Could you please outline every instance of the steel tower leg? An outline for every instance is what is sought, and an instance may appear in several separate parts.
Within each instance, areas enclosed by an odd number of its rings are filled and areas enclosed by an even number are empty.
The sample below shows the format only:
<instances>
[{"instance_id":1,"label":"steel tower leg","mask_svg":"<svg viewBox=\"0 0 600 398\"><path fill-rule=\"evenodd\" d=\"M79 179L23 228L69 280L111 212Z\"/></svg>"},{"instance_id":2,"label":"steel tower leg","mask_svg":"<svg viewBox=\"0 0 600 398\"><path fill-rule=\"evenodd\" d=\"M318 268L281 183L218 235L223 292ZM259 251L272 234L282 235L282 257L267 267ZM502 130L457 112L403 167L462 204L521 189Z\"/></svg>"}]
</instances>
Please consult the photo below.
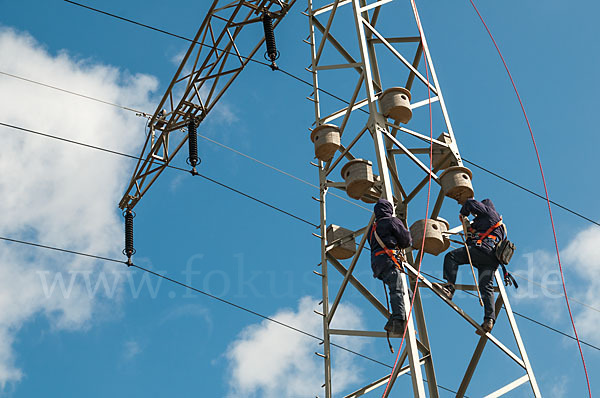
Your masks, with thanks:
<instances>
[{"instance_id":1,"label":"steel tower leg","mask_svg":"<svg viewBox=\"0 0 600 398\"><path fill-rule=\"evenodd\" d=\"M323 340L324 354L323 352L325 378L324 382L325 394L326 398L332 397L331 382L331 354L329 326L328 322L329 310L328 272L328 264L326 254L326 208L325 204L326 196L326 188L321 184L320 193L320 208L321 222L320 226L321 240L321 268L322 288L322 307L323 329ZM320 175L324 174L321 170Z\"/></svg>"}]
</instances>

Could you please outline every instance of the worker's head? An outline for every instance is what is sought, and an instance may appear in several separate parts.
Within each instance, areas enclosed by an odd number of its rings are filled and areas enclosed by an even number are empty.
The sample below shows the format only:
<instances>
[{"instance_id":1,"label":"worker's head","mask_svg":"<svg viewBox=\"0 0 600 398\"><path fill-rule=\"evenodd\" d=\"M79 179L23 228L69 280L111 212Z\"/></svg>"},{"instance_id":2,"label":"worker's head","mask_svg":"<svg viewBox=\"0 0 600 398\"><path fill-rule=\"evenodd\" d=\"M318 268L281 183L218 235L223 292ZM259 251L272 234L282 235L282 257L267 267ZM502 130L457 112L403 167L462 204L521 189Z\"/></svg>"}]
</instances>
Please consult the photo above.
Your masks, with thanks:
<instances>
[{"instance_id":1,"label":"worker's head","mask_svg":"<svg viewBox=\"0 0 600 398\"><path fill-rule=\"evenodd\" d=\"M375 215L377 219L385 217L391 217L393 214L394 209L392 203L385 199L379 199L377 203L375 204L374 209Z\"/></svg>"}]
</instances>

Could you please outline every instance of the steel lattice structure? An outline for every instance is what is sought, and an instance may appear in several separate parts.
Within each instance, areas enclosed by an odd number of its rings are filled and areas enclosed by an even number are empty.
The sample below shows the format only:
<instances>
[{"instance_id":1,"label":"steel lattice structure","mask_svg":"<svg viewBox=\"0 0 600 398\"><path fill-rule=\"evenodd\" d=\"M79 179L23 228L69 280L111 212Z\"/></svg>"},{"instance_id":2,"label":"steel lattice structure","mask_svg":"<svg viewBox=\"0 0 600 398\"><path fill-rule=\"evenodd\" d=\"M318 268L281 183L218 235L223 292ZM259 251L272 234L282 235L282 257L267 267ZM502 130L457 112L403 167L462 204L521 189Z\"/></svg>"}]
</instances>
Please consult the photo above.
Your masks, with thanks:
<instances>
[{"instance_id":1,"label":"steel lattice structure","mask_svg":"<svg viewBox=\"0 0 600 398\"><path fill-rule=\"evenodd\" d=\"M360 255L364 250L368 231L374 220L356 220L362 227L341 238L327 239L327 192L331 188L349 191L347 181L333 181L332 173L342 168L344 160L355 161L358 154L377 163L379 175L373 176L373 182L359 199L370 203L384 197L395 204L397 216L408 225L408 209L423 192L431 177L432 184L442 185L438 171L463 165L425 37L414 25L420 19L415 7L404 16L415 35L391 36L382 30L381 17L401 0L340 0L317 6L308 0L307 13L310 30L306 43L310 44L312 61L309 69L313 77L313 91L310 100L314 102L315 129L339 121L338 134L347 145L340 142L334 157L318 162L320 188L320 217L322 300L323 335L325 382L325 397L333 397L331 358L331 335L385 337L385 332L335 329L329 327L350 283L386 320L390 313L371 291L360 282L354 274ZM119 207L131 211L187 141L189 136L184 131L191 121L201 123L263 44L265 36L248 34L248 26L260 24L265 13L271 17L276 27L296 0L214 0L191 45L148 125L150 131L144 144L141 155ZM429 340L420 290L416 290L411 321L408 325L405 348L394 372L366 385L348 396L355 397L363 395L410 371L414 397L438 397L434 360ZM496 312L504 308L520 354L513 352L489 332L480 338L459 388L458 397L464 396L487 342L491 342L525 371L525 375L487 396L497 397L525 383L529 383L536 398L541 396L518 329L500 274L496 272L497 291ZM403 87L422 97L410 105L411 111L425 113L430 106L434 105L446 129L437 139L390 120L382 114L381 101L387 84L397 85L401 73L406 74ZM462 309L432 288L431 282L418 273L420 250L415 254L408 252L405 266L408 277L403 277L405 308L411 307L407 286L419 279L421 288L430 289L474 328L479 328L478 323ZM319 82L328 81L327 86L349 88L346 98L347 107L339 108L339 101L327 100L319 95ZM329 264L344 277L332 303L329 298ZM349 244L355 249L348 265L333 255L335 250ZM441 186L429 218L437 219L447 193ZM426 147L408 148L409 139L424 143ZM345 33L343 37L335 37L335 30L340 25ZM473 285L456 285L459 290L475 290ZM355 25L355 36L347 37L348 28ZM354 130L350 127L362 118L362 127ZM429 165L430 145L432 150L431 171ZM423 57L426 61L427 70L420 64ZM411 167L399 168L403 161ZM357 249L354 241L361 236ZM377 62L386 55L386 62ZM456 232L458 227L446 232ZM383 50L376 55L376 48Z\"/></svg>"},{"instance_id":2,"label":"steel lattice structure","mask_svg":"<svg viewBox=\"0 0 600 398\"><path fill-rule=\"evenodd\" d=\"M366 202L374 202L379 196L395 203L397 216L408 226L408 209L427 188L430 171L429 146L433 147L431 178L433 187L440 185L439 192L429 215L429 219L438 219L447 192L442 188L438 172L453 166L463 166L452 127L424 34L419 27L419 14L410 0L336 0L328 4L308 0L307 14L310 30L306 43L310 45L312 58L313 91L309 99L314 102L315 128L325 126L338 132L342 140L333 158L319 160L321 264L322 292L322 309L316 312L323 318L324 352L320 355L324 361L324 379L325 398L333 397L331 337L337 335L383 338L385 332L331 329L331 324L350 283L386 320L390 314L384 305L353 275L374 219L346 220L341 225L363 225L341 238L332 235L328 240L327 195L329 189L348 190L348 181L335 181L343 162L364 158L376 163L379 176L374 176L372 186L359 198ZM419 274L420 286L415 293L413 313L407 329L405 347L395 371L357 390L347 397L361 396L387 383L393 384L398 376L410 372L414 397L439 397L433 358L428 334L420 289L429 289L475 329L480 328L479 324L457 305L434 290L430 281ZM480 338L459 387L458 397L464 396L486 344L491 342L525 371L525 375L491 393L488 397L497 397L525 383L529 383L535 397L541 396L500 275L496 272L497 293L496 312L504 308L518 348L518 354L511 351L494 335L487 333ZM421 98L410 105L414 114L429 118L429 105L445 127L445 131L436 139L384 117L382 109L382 96L386 89L401 84ZM410 308L408 284L415 286L421 251L416 249L416 255L408 251L405 266L408 277L403 276L405 308ZM327 87L346 88L346 106L340 109L340 102L319 95L319 86L323 81ZM346 265L332 254L336 248L354 246L357 237L361 237L358 246ZM334 291L335 297L330 301L330 265L341 274L342 282ZM410 29L414 34L394 36L386 32ZM397 23L395 27L380 21L391 15ZM425 143L422 148L408 148L410 140ZM474 285L457 285L457 289L476 290ZM398 13L399 2L407 7L403 15ZM355 25L355 35L348 38L348 28ZM357 119L362 128L349 128ZM446 235L460 230L460 226L448 231ZM432 257L425 255L424 262ZM336 30L344 32L336 36ZM377 62L385 57L386 62Z\"/></svg>"},{"instance_id":3,"label":"steel lattice structure","mask_svg":"<svg viewBox=\"0 0 600 398\"><path fill-rule=\"evenodd\" d=\"M296 0L214 0L194 39L148 125L150 131L144 144L140 157L126 191L119 204L120 209L132 209L148 190L179 151L188 139L188 134L180 134L191 120L201 123L256 53L261 49L264 39L262 32L258 35L254 32L248 32L251 25L262 25L262 15L266 13L273 18L273 25L277 26ZM248 48L248 42L257 44Z\"/></svg>"}]
</instances>

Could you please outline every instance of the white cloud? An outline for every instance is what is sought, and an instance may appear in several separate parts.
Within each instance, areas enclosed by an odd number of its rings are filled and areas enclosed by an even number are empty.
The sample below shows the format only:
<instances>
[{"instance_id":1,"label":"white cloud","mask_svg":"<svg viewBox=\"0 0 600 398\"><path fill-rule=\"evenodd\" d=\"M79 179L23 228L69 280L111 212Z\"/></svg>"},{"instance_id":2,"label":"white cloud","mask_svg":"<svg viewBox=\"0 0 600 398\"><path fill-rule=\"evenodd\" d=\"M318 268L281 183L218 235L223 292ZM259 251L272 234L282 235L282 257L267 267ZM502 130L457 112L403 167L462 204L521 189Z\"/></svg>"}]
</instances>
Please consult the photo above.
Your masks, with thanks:
<instances>
[{"instance_id":1,"label":"white cloud","mask_svg":"<svg viewBox=\"0 0 600 398\"><path fill-rule=\"evenodd\" d=\"M186 176L182 175L184 174L180 174L172 178L172 179L169 184L169 189L171 193L175 193L178 189L183 183L185 179Z\"/></svg>"},{"instance_id":2,"label":"white cloud","mask_svg":"<svg viewBox=\"0 0 600 398\"><path fill-rule=\"evenodd\" d=\"M0 235L119 258L123 239L122 223L117 204L133 166L131 161L108 154L21 132L0 126L2 149L0 153ZM95 294L89 294L83 276L87 275L94 285L100 272L107 272L107 280L112 281L112 271L121 271L119 264L109 264L6 242L0 242L0 386L4 389L7 383L19 381L24 373L14 365L16 354L11 346L20 328L37 314L45 315L51 328L75 330L89 328L93 316L115 303L103 296L102 288ZM112 149L136 154L144 136L144 120L122 110L5 76L0 76L0 121ZM56 55L51 54L31 36L0 26L0 70L113 102L126 104L139 109L150 109L148 97L157 86L156 79L143 75L133 75L112 67L74 58L64 51ZM61 276L71 293L65 296L57 286L51 294L45 294L42 281L59 283Z\"/></svg>"},{"instance_id":3,"label":"white cloud","mask_svg":"<svg viewBox=\"0 0 600 398\"><path fill-rule=\"evenodd\" d=\"M569 380L565 375L558 377L554 377L550 383L549 381L550 387L550 397L555 398L563 398L568 396L567 387Z\"/></svg>"},{"instance_id":4,"label":"white cloud","mask_svg":"<svg viewBox=\"0 0 600 398\"><path fill-rule=\"evenodd\" d=\"M138 342L134 340L129 340L131 341L127 341L124 343L123 352L123 358L127 361L131 360L142 352L142 348Z\"/></svg>"},{"instance_id":5,"label":"white cloud","mask_svg":"<svg viewBox=\"0 0 600 398\"><path fill-rule=\"evenodd\" d=\"M314 351L322 351L322 346L318 345L318 340L309 337L266 320L258 324L252 325L242 330L238 339L231 343L225 355L230 362L229 372L230 396L290 397L322 395L323 373L323 360L315 355ZM318 300L310 297L304 297L299 301L297 310L283 309L272 316L277 320L318 336L322 335L322 319L312 311L318 307ZM349 353L332 348L333 368L332 373L334 390L338 393L359 380L361 369L356 366L356 361ZM340 305L334 318L334 328L361 329L362 321L360 310L350 305ZM363 340L355 338L348 337L335 340L339 344L359 351L363 345Z\"/></svg>"},{"instance_id":6,"label":"white cloud","mask_svg":"<svg viewBox=\"0 0 600 398\"><path fill-rule=\"evenodd\" d=\"M564 251L564 257L565 263L562 267L567 267L574 270L587 284L584 294L578 297L588 305L597 309L600 308L600 296L598 293L600 290L600 228L595 226L591 226L577 234ZM600 312L588 307L582 307L582 310L577 311L575 320L580 336L585 336L585 339L596 344L600 343L600 331L598 327L600 324ZM568 289L572 295L575 289Z\"/></svg>"},{"instance_id":7,"label":"white cloud","mask_svg":"<svg viewBox=\"0 0 600 398\"><path fill-rule=\"evenodd\" d=\"M556 261L556 254L541 250L537 250L532 252L526 253L519 257L518 261L514 260L508 268L511 273L515 276L519 284L519 288L515 290L510 290L511 298L516 304L525 302L529 302L541 308L540 312L547 319L556 322L565 314L557 310L557 305L563 297L562 292L562 284ZM524 259L525 265L520 264Z\"/></svg>"},{"instance_id":8,"label":"white cloud","mask_svg":"<svg viewBox=\"0 0 600 398\"><path fill-rule=\"evenodd\" d=\"M187 52L187 48L179 51L173 55L171 56L170 60L173 64L174 65L179 66ZM190 70L189 69L183 72L188 73L189 73Z\"/></svg>"},{"instance_id":9,"label":"white cloud","mask_svg":"<svg viewBox=\"0 0 600 398\"><path fill-rule=\"evenodd\" d=\"M600 228L592 226L578 232L561 251L561 261L571 306L580 338L594 344L600 343L600 331L597 326L600 322L600 297L597 293L600 289ZM545 318L556 322L560 320L566 325L570 324L567 311L564 305L564 296L561 278L555 252L539 250L521 256L526 259L527 266L518 266L513 273L518 279L521 285L519 289L512 294L512 298L517 302L528 302L541 308L541 313ZM525 277L528 281L521 281Z\"/></svg>"}]
</instances>

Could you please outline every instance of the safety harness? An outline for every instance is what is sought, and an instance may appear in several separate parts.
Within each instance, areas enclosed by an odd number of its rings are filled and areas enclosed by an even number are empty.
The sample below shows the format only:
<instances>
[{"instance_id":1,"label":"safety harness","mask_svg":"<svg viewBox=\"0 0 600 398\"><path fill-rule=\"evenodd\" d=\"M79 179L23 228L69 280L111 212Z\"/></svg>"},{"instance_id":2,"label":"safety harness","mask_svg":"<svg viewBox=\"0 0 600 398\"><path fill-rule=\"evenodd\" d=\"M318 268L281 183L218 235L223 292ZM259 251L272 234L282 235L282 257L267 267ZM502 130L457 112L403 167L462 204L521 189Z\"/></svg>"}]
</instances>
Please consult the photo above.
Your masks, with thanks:
<instances>
[{"instance_id":1,"label":"safety harness","mask_svg":"<svg viewBox=\"0 0 600 398\"><path fill-rule=\"evenodd\" d=\"M475 229L471 227L469 227L469 232L472 238L477 238L477 240L475 244L477 246L481 246L483 240L487 238L488 238L492 239L495 243L496 245L498 237L490 234L495 230L495 229L501 226L503 226L506 228L501 218L497 223L492 226L484 233L483 234L477 233Z\"/></svg>"},{"instance_id":2,"label":"safety harness","mask_svg":"<svg viewBox=\"0 0 600 398\"><path fill-rule=\"evenodd\" d=\"M494 241L494 245L495 255L499 262L502 268L504 282L505 286L514 285L515 288L518 288L518 284L515 279L507 270L505 266L514 252L515 248L514 244L506 239L497 242L498 237L490 234L498 227L503 226L505 231L505 235L508 235L507 227L503 222L501 217L499 221L488 229L485 233L481 234L476 232L472 227L469 227L469 232L472 238L477 238L475 245L480 247L484 239L489 238ZM510 252L508 256L506 254L506 252ZM504 258L508 257L508 259Z\"/></svg>"},{"instance_id":3,"label":"safety harness","mask_svg":"<svg viewBox=\"0 0 600 398\"><path fill-rule=\"evenodd\" d=\"M392 260L397 268L401 271L403 271L403 267L398 261L398 257L400 257L401 261L405 261L404 254L402 250L396 250L388 249L377 233L376 228L378 223L374 221L370 236L370 240L374 234L376 239L382 250L375 252L374 254L376 257L385 254Z\"/></svg>"}]
</instances>

